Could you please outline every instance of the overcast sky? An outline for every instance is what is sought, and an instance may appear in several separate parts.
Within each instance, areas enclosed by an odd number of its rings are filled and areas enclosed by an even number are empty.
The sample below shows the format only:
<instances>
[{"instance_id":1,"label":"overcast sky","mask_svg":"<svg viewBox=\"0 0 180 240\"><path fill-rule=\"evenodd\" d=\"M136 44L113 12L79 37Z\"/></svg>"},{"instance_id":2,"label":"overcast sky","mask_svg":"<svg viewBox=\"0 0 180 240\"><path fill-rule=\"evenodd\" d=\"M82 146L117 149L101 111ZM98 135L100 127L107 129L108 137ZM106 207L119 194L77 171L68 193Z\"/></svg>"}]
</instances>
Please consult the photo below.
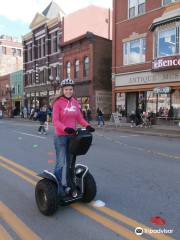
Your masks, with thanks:
<instances>
[{"instance_id":1,"label":"overcast sky","mask_svg":"<svg viewBox=\"0 0 180 240\"><path fill-rule=\"evenodd\" d=\"M0 0L0 34L5 34L20 36L24 34L28 31L28 27L36 13L39 12L41 13L51 1L49 0ZM59 5L66 14L70 13L79 9L85 7L90 4L93 4L104 7L111 7L112 9L112 0L56 0L55 2L59 4Z\"/></svg>"}]
</instances>

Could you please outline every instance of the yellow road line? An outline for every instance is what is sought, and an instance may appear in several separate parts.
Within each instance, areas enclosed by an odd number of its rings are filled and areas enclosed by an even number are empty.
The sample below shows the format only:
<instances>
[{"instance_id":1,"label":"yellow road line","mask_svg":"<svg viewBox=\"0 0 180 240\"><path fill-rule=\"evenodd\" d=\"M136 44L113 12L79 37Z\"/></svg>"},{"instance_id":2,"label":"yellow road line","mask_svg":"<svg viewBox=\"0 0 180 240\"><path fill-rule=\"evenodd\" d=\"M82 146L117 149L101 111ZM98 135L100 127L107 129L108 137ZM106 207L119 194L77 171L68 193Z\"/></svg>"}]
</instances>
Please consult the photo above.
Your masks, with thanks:
<instances>
[{"instance_id":1,"label":"yellow road line","mask_svg":"<svg viewBox=\"0 0 180 240\"><path fill-rule=\"evenodd\" d=\"M145 239L141 237L136 235L132 232L128 230L124 227L102 216L101 216L93 211L77 203L71 205L72 208L75 209L84 215L85 215L94 220L97 222L98 222L107 228L125 238L131 240L136 240Z\"/></svg>"},{"instance_id":2,"label":"yellow road line","mask_svg":"<svg viewBox=\"0 0 180 240\"><path fill-rule=\"evenodd\" d=\"M121 214L121 213L115 211L109 208L105 207L100 208L96 208L97 207L92 206L100 211L101 211L117 220L121 221L130 226L136 228L136 227L140 227L148 229L151 228L138 222ZM25 175L17 171L3 163L0 162L0 166L1 166L12 172L22 178L26 181L30 183L34 186L36 185L36 181L34 181ZM160 234L156 234L156 239L162 240L160 239L166 240L170 240L174 239L166 235ZM35 172L33 172L33 176L38 174ZM27 168L23 167L25 169L28 170ZM86 208L84 206L83 209L85 209ZM89 210L87 207L86 209ZM20 166L22 167L23 166L19 165ZM1 160L1 155L0 158ZM151 233L150 235L152 235ZM78 208L79 210L79 207Z\"/></svg>"},{"instance_id":3,"label":"yellow road line","mask_svg":"<svg viewBox=\"0 0 180 240\"><path fill-rule=\"evenodd\" d=\"M0 240L14 240L12 238L3 226L0 224Z\"/></svg>"},{"instance_id":4,"label":"yellow road line","mask_svg":"<svg viewBox=\"0 0 180 240\"><path fill-rule=\"evenodd\" d=\"M36 181L33 180L25 175L21 173L9 166L1 162L0 161L0 166L1 166L6 169L12 172L25 180L35 186L36 185Z\"/></svg>"},{"instance_id":5,"label":"yellow road line","mask_svg":"<svg viewBox=\"0 0 180 240\"><path fill-rule=\"evenodd\" d=\"M6 163L10 165L15 167L15 168L19 169L24 172L32 176L38 178L36 179L41 179L41 178L37 176L37 173L27 168L26 168L23 166L14 162L14 161L8 159L2 156L0 156L0 160L1 160Z\"/></svg>"},{"instance_id":6,"label":"yellow road line","mask_svg":"<svg viewBox=\"0 0 180 240\"><path fill-rule=\"evenodd\" d=\"M34 233L31 229L24 224L14 213L1 202L0 203L0 215L3 220L9 225L11 226L11 227L22 240L40 240L40 237Z\"/></svg>"},{"instance_id":7,"label":"yellow road line","mask_svg":"<svg viewBox=\"0 0 180 240\"><path fill-rule=\"evenodd\" d=\"M148 229L151 227L148 227L145 225L138 222L137 221L127 217L127 216L124 215L118 212L106 207L102 207L98 208L99 207L91 206L97 209L99 211L104 213L109 216L110 216L115 219L124 223L134 228L139 227L143 228L144 229ZM153 235L154 238L160 240L171 240L175 238L170 237L169 236L164 234L146 233L147 234L151 236Z\"/></svg>"}]
</instances>

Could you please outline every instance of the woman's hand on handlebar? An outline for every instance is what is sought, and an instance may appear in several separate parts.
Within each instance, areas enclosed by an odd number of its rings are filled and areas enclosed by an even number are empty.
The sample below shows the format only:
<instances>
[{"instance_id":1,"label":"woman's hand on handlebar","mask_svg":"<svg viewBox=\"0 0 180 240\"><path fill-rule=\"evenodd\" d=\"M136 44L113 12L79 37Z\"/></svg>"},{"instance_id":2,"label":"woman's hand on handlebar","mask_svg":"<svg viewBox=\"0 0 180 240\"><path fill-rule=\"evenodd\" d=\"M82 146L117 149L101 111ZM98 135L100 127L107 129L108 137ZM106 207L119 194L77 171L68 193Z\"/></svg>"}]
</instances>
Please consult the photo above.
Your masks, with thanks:
<instances>
[{"instance_id":1,"label":"woman's hand on handlebar","mask_svg":"<svg viewBox=\"0 0 180 240\"><path fill-rule=\"evenodd\" d=\"M70 134L75 134L77 132L72 128L67 127L63 130L67 133Z\"/></svg>"},{"instance_id":2,"label":"woman's hand on handlebar","mask_svg":"<svg viewBox=\"0 0 180 240\"><path fill-rule=\"evenodd\" d=\"M94 132L96 130L94 128L89 125L86 127L86 130L90 132Z\"/></svg>"}]
</instances>

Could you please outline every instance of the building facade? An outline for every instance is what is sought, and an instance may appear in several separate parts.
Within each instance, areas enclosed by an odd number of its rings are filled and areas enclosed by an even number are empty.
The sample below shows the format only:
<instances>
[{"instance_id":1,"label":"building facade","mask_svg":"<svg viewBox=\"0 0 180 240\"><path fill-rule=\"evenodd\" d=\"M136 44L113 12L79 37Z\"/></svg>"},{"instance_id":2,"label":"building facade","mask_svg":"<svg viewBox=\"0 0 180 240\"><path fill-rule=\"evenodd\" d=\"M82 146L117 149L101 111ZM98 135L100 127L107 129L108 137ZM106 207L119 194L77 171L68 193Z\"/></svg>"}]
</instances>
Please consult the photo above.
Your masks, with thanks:
<instances>
[{"instance_id":1,"label":"building facade","mask_svg":"<svg viewBox=\"0 0 180 240\"><path fill-rule=\"evenodd\" d=\"M14 72L10 74L10 86L11 86L13 91L12 92L12 108L14 109L14 113L15 115L19 115L24 105L24 96L23 75L23 70L19 70L21 71Z\"/></svg>"},{"instance_id":2,"label":"building facade","mask_svg":"<svg viewBox=\"0 0 180 240\"><path fill-rule=\"evenodd\" d=\"M3 113L8 116L12 115L11 114L12 106L12 91L11 91L12 89L10 85L10 74L5 75L1 76L0 77L0 109L3 110Z\"/></svg>"},{"instance_id":3,"label":"building facade","mask_svg":"<svg viewBox=\"0 0 180 240\"><path fill-rule=\"evenodd\" d=\"M27 34L23 37L24 59L24 78L25 104L27 108L36 107L40 107L43 105L49 105L49 98L56 93L58 84L61 80L62 64L62 59L60 49L60 44L62 40L62 20L63 12L55 2L51 2L47 7L41 14L37 13L32 22L30 26L31 32Z\"/></svg>"},{"instance_id":4,"label":"building facade","mask_svg":"<svg viewBox=\"0 0 180 240\"><path fill-rule=\"evenodd\" d=\"M111 112L111 99L112 95L111 80L111 64L112 60L111 56L112 48L112 41L98 36L90 32L88 32L83 35L69 41L63 43L61 47L63 56L63 77L66 78L71 77L75 82L75 94L83 110L87 108L91 109L93 116L95 116L98 107L103 111L105 115L109 116Z\"/></svg>"},{"instance_id":5,"label":"building facade","mask_svg":"<svg viewBox=\"0 0 180 240\"><path fill-rule=\"evenodd\" d=\"M0 37L0 76L2 76L10 73L16 71L21 70L23 67L23 56L22 49L23 51L22 43L17 40L17 39L10 36L2 35Z\"/></svg>"},{"instance_id":6,"label":"building facade","mask_svg":"<svg viewBox=\"0 0 180 240\"><path fill-rule=\"evenodd\" d=\"M180 20L180 4L179 0L127 0L113 0L113 52L112 75L113 94L112 103L113 111L122 111L128 116L133 111L139 109L155 113L158 116L166 117L170 108L173 107L174 111L174 117L180 119Z\"/></svg>"}]
</instances>

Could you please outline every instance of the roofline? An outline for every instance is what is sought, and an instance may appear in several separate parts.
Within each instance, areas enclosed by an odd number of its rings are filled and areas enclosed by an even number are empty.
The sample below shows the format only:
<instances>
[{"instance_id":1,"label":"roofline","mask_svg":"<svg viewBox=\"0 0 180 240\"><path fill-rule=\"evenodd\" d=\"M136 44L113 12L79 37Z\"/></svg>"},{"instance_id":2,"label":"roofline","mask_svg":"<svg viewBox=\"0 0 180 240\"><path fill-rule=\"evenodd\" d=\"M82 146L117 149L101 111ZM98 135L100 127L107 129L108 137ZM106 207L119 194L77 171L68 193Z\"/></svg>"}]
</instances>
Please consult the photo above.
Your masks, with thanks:
<instances>
[{"instance_id":1,"label":"roofline","mask_svg":"<svg viewBox=\"0 0 180 240\"><path fill-rule=\"evenodd\" d=\"M68 45L78 41L86 38L87 40L90 39L94 38L94 37L96 38L100 38L108 41L113 41L110 39L108 39L97 35L92 32L87 31L86 33L73 39L67 41L62 44L61 47L64 47Z\"/></svg>"}]
</instances>

